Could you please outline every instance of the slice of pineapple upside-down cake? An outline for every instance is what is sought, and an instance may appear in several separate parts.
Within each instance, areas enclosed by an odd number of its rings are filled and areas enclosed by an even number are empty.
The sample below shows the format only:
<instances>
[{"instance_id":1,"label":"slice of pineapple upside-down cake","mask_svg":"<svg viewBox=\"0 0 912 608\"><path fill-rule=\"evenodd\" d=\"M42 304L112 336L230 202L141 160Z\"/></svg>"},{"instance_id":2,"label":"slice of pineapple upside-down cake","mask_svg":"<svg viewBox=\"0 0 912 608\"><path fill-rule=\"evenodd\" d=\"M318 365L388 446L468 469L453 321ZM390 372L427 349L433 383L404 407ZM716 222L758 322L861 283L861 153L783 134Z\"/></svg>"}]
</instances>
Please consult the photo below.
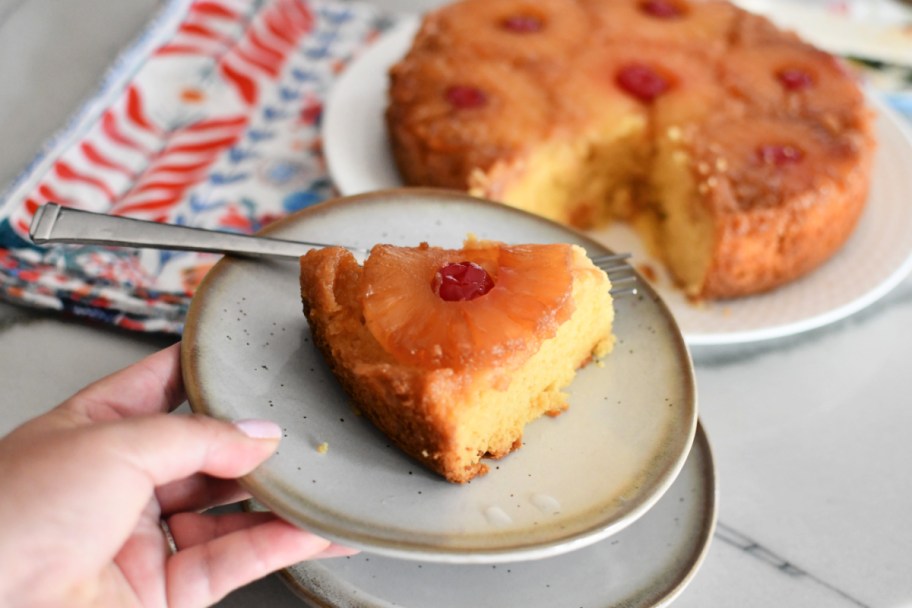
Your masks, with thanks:
<instances>
[{"instance_id":1,"label":"slice of pineapple upside-down cake","mask_svg":"<svg viewBox=\"0 0 912 608\"><path fill-rule=\"evenodd\" d=\"M465 482L488 471L482 457L500 458L520 446L525 425L544 414L556 415L567 408L566 395L560 391L572 381L578 367L611 351L613 312L609 279L578 246L564 244L514 245L469 239L462 249L442 249L422 244L416 248L376 245L362 267L346 249L333 247L311 251L301 258L300 284L304 308L315 342L358 409L402 450L451 482Z\"/></svg>"}]
</instances>

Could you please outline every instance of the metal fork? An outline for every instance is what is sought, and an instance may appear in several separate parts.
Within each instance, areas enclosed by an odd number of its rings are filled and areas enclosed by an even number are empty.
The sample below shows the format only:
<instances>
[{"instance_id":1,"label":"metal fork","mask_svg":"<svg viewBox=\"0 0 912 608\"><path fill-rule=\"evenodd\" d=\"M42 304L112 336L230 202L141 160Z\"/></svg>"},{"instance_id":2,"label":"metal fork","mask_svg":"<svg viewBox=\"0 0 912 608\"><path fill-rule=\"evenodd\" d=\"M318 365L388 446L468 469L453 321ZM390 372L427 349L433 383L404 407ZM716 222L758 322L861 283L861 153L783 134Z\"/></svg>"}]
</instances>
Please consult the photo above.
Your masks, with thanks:
<instances>
[{"instance_id":1,"label":"metal fork","mask_svg":"<svg viewBox=\"0 0 912 608\"><path fill-rule=\"evenodd\" d=\"M608 274L612 287L610 292L613 297L620 297L638 294L637 285L637 278L634 268L625 261L631 257L631 253L621 253L619 254L612 254L596 257L592 259L594 264Z\"/></svg>"},{"instance_id":2,"label":"metal fork","mask_svg":"<svg viewBox=\"0 0 912 608\"><path fill-rule=\"evenodd\" d=\"M29 235L35 244L82 244L234 254L258 257L298 258L315 247L326 247L331 245L322 243L286 240L224 232L97 213L65 207L55 203L47 203L38 209L30 225ZM357 254L367 255L367 249L347 248Z\"/></svg>"},{"instance_id":3,"label":"metal fork","mask_svg":"<svg viewBox=\"0 0 912 608\"><path fill-rule=\"evenodd\" d=\"M30 226L29 235L35 244L82 244L205 252L251 256L296 259L313 248L333 246L329 244L305 241L295 241L239 234L135 219L85 211L62 206L56 203L47 203L38 209ZM597 257L594 262L605 270L612 282L612 295L621 296L636 293L636 287L628 286L636 280L631 267L624 262L628 254ZM343 246L363 259L368 253L367 249Z\"/></svg>"}]
</instances>

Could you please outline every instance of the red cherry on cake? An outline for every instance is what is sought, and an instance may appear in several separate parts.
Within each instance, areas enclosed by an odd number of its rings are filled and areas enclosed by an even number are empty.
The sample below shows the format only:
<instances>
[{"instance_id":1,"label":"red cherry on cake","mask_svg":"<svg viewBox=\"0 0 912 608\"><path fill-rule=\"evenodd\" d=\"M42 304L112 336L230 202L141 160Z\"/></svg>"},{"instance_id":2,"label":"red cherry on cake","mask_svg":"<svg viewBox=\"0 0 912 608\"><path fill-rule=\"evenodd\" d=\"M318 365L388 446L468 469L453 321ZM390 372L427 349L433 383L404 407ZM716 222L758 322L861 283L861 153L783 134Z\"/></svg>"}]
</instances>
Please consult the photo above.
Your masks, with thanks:
<instances>
[{"instance_id":1,"label":"red cherry on cake","mask_svg":"<svg viewBox=\"0 0 912 608\"><path fill-rule=\"evenodd\" d=\"M494 286L493 281L483 267L473 262L449 263L436 272L432 285L434 291L443 301L466 301L474 299L488 293Z\"/></svg>"},{"instance_id":2,"label":"red cherry on cake","mask_svg":"<svg viewBox=\"0 0 912 608\"><path fill-rule=\"evenodd\" d=\"M787 90L793 91L802 90L813 86L814 81L811 75L807 72L798 68L786 68L777 72L776 76L783 87Z\"/></svg>"},{"instance_id":3,"label":"red cherry on cake","mask_svg":"<svg viewBox=\"0 0 912 608\"><path fill-rule=\"evenodd\" d=\"M768 165L779 166L798 163L803 159L804 154L800 148L786 144L767 144L758 147L756 152L759 160L763 163Z\"/></svg>"},{"instance_id":4,"label":"red cherry on cake","mask_svg":"<svg viewBox=\"0 0 912 608\"><path fill-rule=\"evenodd\" d=\"M456 85L448 88L445 93L446 100L455 108L460 109L470 109L482 107L487 104L487 97L484 91L475 87L462 85Z\"/></svg>"},{"instance_id":5,"label":"red cherry on cake","mask_svg":"<svg viewBox=\"0 0 912 608\"><path fill-rule=\"evenodd\" d=\"M683 8L678 4L669 0L644 0L638 5L641 11L653 17L661 19L674 19L682 17L685 15Z\"/></svg>"},{"instance_id":6,"label":"red cherry on cake","mask_svg":"<svg viewBox=\"0 0 912 608\"><path fill-rule=\"evenodd\" d=\"M503 19L500 23L501 28L516 33L534 33L539 32L544 29L544 22L540 19L536 17L528 15L516 15Z\"/></svg>"},{"instance_id":7,"label":"red cherry on cake","mask_svg":"<svg viewBox=\"0 0 912 608\"><path fill-rule=\"evenodd\" d=\"M616 76L616 81L619 87L646 104L651 102L671 88L671 82L663 76L650 67L642 64L630 64L619 71Z\"/></svg>"}]
</instances>

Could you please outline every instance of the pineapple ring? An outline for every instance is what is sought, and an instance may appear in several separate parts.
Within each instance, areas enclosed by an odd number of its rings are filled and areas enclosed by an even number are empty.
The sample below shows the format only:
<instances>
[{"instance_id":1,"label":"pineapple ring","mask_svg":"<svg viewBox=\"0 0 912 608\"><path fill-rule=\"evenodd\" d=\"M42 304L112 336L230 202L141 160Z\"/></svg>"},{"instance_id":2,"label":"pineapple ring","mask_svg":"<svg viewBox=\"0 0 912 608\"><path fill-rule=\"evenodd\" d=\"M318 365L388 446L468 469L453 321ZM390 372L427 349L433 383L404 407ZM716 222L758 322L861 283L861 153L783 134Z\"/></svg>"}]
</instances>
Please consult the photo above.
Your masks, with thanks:
<instances>
[{"instance_id":1,"label":"pineapple ring","mask_svg":"<svg viewBox=\"0 0 912 608\"><path fill-rule=\"evenodd\" d=\"M485 243L475 247L450 250L423 245L414 249L382 245L375 246L364 265L361 293L366 326L382 347L401 363L420 367L461 369L472 366L519 365L535 352L542 341L554 336L558 328L572 313L572 251L567 245L530 245L510 246L497 243ZM467 301L445 301L433 292L433 283L436 272L449 263L473 262L483 267L495 284L485 295Z\"/></svg>"}]
</instances>

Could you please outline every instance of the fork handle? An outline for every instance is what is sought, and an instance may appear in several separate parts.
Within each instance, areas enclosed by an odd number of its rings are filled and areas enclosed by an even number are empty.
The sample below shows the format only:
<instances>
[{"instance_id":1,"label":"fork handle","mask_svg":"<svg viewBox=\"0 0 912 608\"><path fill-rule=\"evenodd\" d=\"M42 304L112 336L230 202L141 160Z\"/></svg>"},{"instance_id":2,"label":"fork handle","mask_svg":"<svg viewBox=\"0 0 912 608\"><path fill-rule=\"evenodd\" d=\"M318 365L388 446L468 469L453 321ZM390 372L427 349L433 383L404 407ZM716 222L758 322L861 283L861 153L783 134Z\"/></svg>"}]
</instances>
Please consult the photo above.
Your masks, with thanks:
<instances>
[{"instance_id":1,"label":"fork handle","mask_svg":"<svg viewBox=\"0 0 912 608\"><path fill-rule=\"evenodd\" d=\"M32 221L29 232L32 241L37 244L68 243L220 253L225 254L238 254L259 257L297 258L315 247L325 247L329 245L309 242L292 241L224 232L95 213L62 206L56 203L47 203L38 209Z\"/></svg>"}]
</instances>

